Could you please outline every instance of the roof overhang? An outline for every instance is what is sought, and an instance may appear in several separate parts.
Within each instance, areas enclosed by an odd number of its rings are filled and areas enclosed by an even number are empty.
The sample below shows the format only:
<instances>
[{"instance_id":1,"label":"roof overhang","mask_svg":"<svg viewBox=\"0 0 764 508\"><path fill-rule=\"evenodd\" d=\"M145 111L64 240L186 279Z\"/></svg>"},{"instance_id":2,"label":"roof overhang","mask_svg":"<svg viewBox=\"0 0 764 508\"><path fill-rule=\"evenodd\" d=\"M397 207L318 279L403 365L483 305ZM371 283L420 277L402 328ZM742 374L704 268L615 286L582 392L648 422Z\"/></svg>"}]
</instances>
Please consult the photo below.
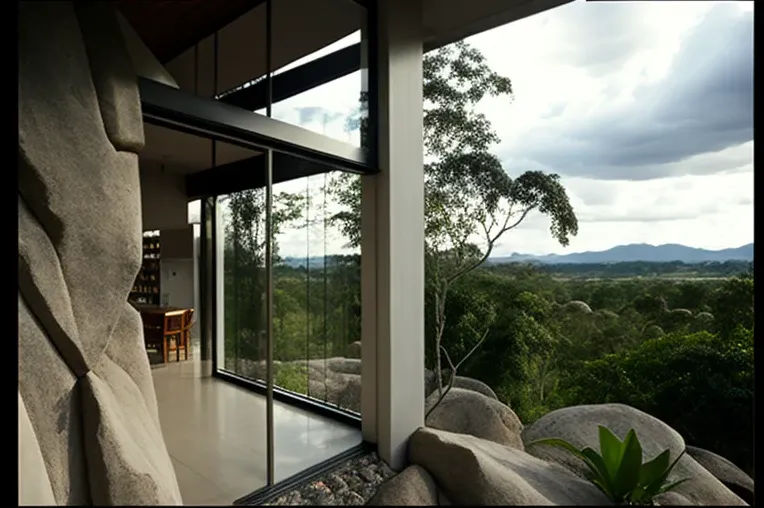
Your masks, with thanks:
<instances>
[{"instance_id":1,"label":"roof overhang","mask_svg":"<svg viewBox=\"0 0 764 508\"><path fill-rule=\"evenodd\" d=\"M266 74L266 6L264 0L192 0L153 2L141 0L120 0L119 5L122 12L146 44L177 80L181 88L206 96L212 96L257 79ZM277 70L360 30L366 12L365 1L339 0L274 0L272 4L272 67ZM567 3L572 0L423 0L424 48L428 51L468 37ZM217 63L215 57L215 33L217 33ZM211 80L217 66L217 84Z\"/></svg>"},{"instance_id":2,"label":"roof overhang","mask_svg":"<svg viewBox=\"0 0 764 508\"><path fill-rule=\"evenodd\" d=\"M425 50L431 50L524 18L568 3L573 0L424 0Z\"/></svg>"},{"instance_id":3,"label":"roof overhang","mask_svg":"<svg viewBox=\"0 0 764 508\"><path fill-rule=\"evenodd\" d=\"M183 92L199 98L211 97L261 77L265 72L265 47L266 6L262 0L219 2L196 0L149 2L138 0L121 0L121 11L151 50L159 56ZM272 7L272 67L279 69L359 30L365 11L364 2L349 0L274 0ZM567 3L572 0L424 0L424 49L428 51ZM146 125L147 146L141 156L142 161L167 162L168 170L185 174L191 195L200 195L212 189L213 172L220 177L220 168L211 169L211 142L194 131L176 132L154 125ZM362 59L360 42L277 75L272 82L272 96L277 102L358 70ZM260 151L219 142L216 165L226 167L234 182L240 180L248 185L262 184ZM265 107L265 83L256 83L224 97L220 101L251 112ZM279 178L287 179L321 172L321 164L286 156L274 161L283 171ZM213 10L212 5L226 5L225 9ZM157 92L175 93L158 87ZM211 79L217 73L217 84Z\"/></svg>"}]
</instances>

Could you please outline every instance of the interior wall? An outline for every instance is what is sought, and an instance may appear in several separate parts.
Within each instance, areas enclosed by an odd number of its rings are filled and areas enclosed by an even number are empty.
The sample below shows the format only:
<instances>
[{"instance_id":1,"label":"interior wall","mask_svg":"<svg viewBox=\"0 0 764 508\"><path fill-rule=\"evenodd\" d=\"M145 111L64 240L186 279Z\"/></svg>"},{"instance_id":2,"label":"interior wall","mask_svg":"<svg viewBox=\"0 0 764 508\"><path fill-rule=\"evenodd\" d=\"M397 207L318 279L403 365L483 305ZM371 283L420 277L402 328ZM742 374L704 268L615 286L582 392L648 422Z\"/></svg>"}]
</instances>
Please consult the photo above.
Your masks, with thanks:
<instances>
[{"instance_id":1,"label":"interior wall","mask_svg":"<svg viewBox=\"0 0 764 508\"><path fill-rule=\"evenodd\" d=\"M163 229L160 230L161 253L162 259L193 259L194 255L194 243L193 226L188 224L181 228Z\"/></svg>"},{"instance_id":2,"label":"interior wall","mask_svg":"<svg viewBox=\"0 0 764 508\"><path fill-rule=\"evenodd\" d=\"M187 259L163 259L161 263L162 299L162 304L173 307L190 308L194 308L194 261L191 257Z\"/></svg>"},{"instance_id":3,"label":"interior wall","mask_svg":"<svg viewBox=\"0 0 764 508\"><path fill-rule=\"evenodd\" d=\"M160 230L161 254L161 279L162 285L161 292L162 296L161 300L163 305L186 308L198 309L198 283L197 278L198 270L196 241L194 235L194 225L187 225L183 228ZM196 326L192 330L192 338L196 333Z\"/></svg>"},{"instance_id":4,"label":"interior wall","mask_svg":"<svg viewBox=\"0 0 764 508\"><path fill-rule=\"evenodd\" d=\"M185 181L182 175L162 171L160 165L149 161L141 161L140 172L143 230L155 230L184 228L188 226L188 201L185 189Z\"/></svg>"}]
</instances>

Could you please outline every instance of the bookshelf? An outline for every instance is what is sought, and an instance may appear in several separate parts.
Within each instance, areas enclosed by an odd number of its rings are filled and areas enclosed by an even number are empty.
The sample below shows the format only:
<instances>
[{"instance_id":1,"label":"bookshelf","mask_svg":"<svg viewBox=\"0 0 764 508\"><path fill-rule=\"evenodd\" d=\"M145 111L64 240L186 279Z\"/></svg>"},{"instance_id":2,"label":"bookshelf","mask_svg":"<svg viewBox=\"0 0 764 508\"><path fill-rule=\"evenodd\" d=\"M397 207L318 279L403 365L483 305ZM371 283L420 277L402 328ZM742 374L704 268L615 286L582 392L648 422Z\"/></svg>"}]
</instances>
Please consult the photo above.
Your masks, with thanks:
<instances>
[{"instance_id":1,"label":"bookshelf","mask_svg":"<svg viewBox=\"0 0 764 508\"><path fill-rule=\"evenodd\" d=\"M133 303L152 305L159 305L161 293L160 264L160 256L161 248L159 231L148 231L143 233L143 259L142 264L129 297L129 301Z\"/></svg>"}]
</instances>

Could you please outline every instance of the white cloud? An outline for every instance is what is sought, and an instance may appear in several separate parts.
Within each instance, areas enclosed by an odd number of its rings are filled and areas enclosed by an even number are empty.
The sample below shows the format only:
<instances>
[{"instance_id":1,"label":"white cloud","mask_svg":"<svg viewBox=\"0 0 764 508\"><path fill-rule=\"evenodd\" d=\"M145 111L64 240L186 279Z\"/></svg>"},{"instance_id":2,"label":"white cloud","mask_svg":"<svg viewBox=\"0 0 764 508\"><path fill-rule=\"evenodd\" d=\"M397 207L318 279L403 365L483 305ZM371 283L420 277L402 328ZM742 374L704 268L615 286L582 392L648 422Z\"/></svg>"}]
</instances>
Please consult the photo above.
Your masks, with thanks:
<instances>
[{"instance_id":1,"label":"white cloud","mask_svg":"<svg viewBox=\"0 0 764 508\"><path fill-rule=\"evenodd\" d=\"M549 235L547 218L534 215L504 239L496 254L567 252L604 249L626 243L677 243L708 248L739 246L753 240L753 143L746 130L746 84L747 41L746 24L737 13L751 13L754 2L689 2L589 3L579 1L470 38L469 42L483 52L492 68L512 79L515 100L488 99L481 106L503 140L495 150L503 156L510 175L534 168L560 172L580 220L580 232L565 250ZM343 119L357 107L360 72L281 103L277 115L292 122L299 122L299 108L321 107L323 112L307 127L347 141ZM287 234L280 241L283 254L305 256L307 238L304 230ZM326 252L342 252L343 239L327 230ZM305 191L305 181L280 184L278 190ZM702 95L711 89L724 106L716 109ZM324 249L323 231L313 232L310 243ZM334 113L341 115L332 122L316 121ZM721 73L707 67L714 63L720 65ZM565 158L579 153L580 161ZM672 125L671 129L658 130L660 125ZM742 91L742 100L731 94Z\"/></svg>"}]
</instances>

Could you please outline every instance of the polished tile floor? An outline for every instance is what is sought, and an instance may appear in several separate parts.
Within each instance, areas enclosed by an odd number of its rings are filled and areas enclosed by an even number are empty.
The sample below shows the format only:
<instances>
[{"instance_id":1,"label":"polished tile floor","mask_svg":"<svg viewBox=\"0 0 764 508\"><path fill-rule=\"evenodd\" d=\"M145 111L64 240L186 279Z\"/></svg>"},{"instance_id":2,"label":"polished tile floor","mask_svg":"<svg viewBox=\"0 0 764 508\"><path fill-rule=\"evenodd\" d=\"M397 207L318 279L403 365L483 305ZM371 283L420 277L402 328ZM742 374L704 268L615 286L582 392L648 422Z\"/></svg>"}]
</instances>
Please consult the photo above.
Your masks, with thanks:
<instances>
[{"instance_id":1,"label":"polished tile floor","mask_svg":"<svg viewBox=\"0 0 764 508\"><path fill-rule=\"evenodd\" d=\"M188 361L175 362L153 369L154 382L164 437L175 468L184 504L189 505L230 505L234 500L266 485L266 426L264 397L218 379L201 377L198 349ZM275 478L279 481L361 443L360 430L276 401L274 405L275 441Z\"/></svg>"}]
</instances>

